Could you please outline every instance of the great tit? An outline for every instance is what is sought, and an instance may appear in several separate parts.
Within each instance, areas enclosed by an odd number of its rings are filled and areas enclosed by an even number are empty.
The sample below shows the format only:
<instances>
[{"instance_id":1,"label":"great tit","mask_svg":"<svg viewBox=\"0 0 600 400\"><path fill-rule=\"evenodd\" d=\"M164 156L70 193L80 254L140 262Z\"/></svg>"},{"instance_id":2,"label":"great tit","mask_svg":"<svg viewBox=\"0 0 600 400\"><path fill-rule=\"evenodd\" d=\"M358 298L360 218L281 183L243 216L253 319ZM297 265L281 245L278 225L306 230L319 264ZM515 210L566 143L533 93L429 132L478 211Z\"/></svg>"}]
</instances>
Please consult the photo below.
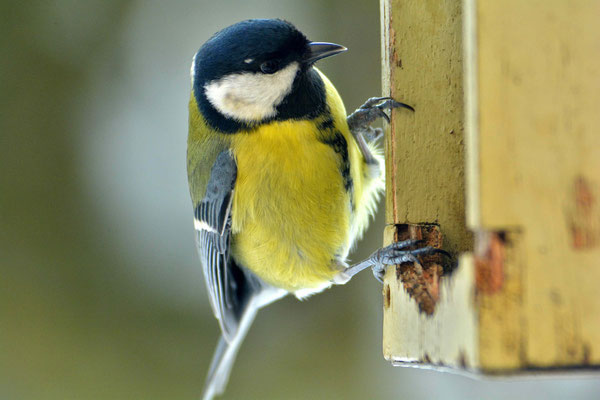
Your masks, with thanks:
<instances>
[{"instance_id":1,"label":"great tit","mask_svg":"<svg viewBox=\"0 0 600 400\"><path fill-rule=\"evenodd\" d=\"M209 399L223 392L239 347L259 309L288 294L303 298L336 284L344 283L361 270L371 266L376 277L381 281L385 266L416 260L417 256L438 251L429 247L409 250L417 241L399 242L377 251L368 259L351 267L345 262L349 251L365 230L384 186L382 157L374 144L383 131L369 126L377 117L388 117L383 110L398 107L413 108L388 98L371 98L348 118L340 96L328 78L314 66L315 61L347 51L342 45L310 41L290 23L279 19L252 19L229 26L212 36L194 56L191 69L192 91L189 106L189 131L187 157L188 180L193 204L197 245L212 308L222 331L208 374L203 397Z\"/></svg>"}]
</instances>

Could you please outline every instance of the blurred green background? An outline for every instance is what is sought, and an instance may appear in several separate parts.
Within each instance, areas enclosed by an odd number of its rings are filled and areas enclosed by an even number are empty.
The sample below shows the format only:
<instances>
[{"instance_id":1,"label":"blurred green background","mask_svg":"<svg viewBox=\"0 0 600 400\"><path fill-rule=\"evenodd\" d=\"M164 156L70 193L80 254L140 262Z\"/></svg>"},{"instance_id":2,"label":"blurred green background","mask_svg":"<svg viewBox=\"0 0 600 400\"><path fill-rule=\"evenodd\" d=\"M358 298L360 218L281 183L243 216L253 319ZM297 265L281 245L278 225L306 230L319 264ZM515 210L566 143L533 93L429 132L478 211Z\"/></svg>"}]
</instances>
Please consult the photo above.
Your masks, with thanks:
<instances>
[{"instance_id":1,"label":"blurred green background","mask_svg":"<svg viewBox=\"0 0 600 400\"><path fill-rule=\"evenodd\" d=\"M240 20L253 17L282 17L293 22L313 40L338 42L350 48L350 52L319 64L338 87L348 109L354 109L369 97L380 93L379 3L373 0L244 1L165 1L77 0L0 2L0 290L0 399L198 399L219 330L211 312L193 240L192 208L188 196L185 167L190 60L197 49L213 32ZM589 379L511 381L481 381L430 371L392 368L381 356L382 299L380 286L367 271L345 286L337 287L303 302L288 297L260 313L240 353L225 398L232 399L506 399L598 399L600 381ZM380 246L383 223L381 211L368 235L352 258L358 261Z\"/></svg>"}]
</instances>

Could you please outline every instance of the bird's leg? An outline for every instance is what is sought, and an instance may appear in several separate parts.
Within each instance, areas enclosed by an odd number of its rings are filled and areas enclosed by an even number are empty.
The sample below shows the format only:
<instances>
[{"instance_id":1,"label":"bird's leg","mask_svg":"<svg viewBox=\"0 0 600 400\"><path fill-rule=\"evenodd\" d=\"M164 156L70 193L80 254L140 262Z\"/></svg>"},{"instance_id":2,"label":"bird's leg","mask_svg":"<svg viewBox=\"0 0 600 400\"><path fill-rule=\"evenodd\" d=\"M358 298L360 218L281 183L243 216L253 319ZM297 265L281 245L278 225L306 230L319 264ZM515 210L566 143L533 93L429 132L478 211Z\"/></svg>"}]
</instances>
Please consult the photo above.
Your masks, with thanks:
<instances>
[{"instance_id":1,"label":"bird's leg","mask_svg":"<svg viewBox=\"0 0 600 400\"><path fill-rule=\"evenodd\" d=\"M335 280L337 283L344 283L351 279L354 275L367 268L371 268L376 279L382 283L386 265L395 265L407 262L413 262L417 269L422 271L422 267L419 261L418 257L424 255L441 254L448 257L451 257L449 253L443 250L429 246L411 250L407 249L424 241L416 240L411 239L406 241L397 242L376 251L367 259L357 264L350 266L343 270Z\"/></svg>"},{"instance_id":2,"label":"bird's leg","mask_svg":"<svg viewBox=\"0 0 600 400\"><path fill-rule=\"evenodd\" d=\"M389 124L390 119L384 110L402 107L414 111L414 108L406 104L398 102L389 97L375 97L369 99L360 107L347 117L347 122L351 133L355 139L364 158L367 164L372 164L377 162L366 144L378 140L383 134L382 128L373 128L370 124L380 117L385 119Z\"/></svg>"}]
</instances>

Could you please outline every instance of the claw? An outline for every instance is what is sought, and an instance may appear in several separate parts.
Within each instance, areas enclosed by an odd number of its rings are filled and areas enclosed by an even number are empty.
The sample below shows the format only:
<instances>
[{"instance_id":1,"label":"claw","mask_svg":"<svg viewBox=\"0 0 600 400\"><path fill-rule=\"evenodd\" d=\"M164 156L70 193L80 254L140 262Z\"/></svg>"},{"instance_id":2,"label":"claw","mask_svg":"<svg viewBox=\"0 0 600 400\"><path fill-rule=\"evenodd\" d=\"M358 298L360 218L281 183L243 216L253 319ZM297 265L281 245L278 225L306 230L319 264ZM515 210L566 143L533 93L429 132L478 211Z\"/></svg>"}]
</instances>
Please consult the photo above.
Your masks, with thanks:
<instances>
[{"instance_id":1,"label":"claw","mask_svg":"<svg viewBox=\"0 0 600 400\"><path fill-rule=\"evenodd\" d=\"M390 98L386 101L375 106L376 107L380 109L384 109L390 108L388 109L399 108L406 108L414 112L415 110L413 107L407 104L395 101L395 100Z\"/></svg>"},{"instance_id":2,"label":"claw","mask_svg":"<svg viewBox=\"0 0 600 400\"><path fill-rule=\"evenodd\" d=\"M407 250L407 248L424 243L424 240L418 240L411 239L395 243L377 251L373 256L374 265L372 267L374 275L378 280L383 274L387 265L397 265L408 262L413 263L418 273L423 271L419 257L424 255L441 254L447 257L451 258L451 255L447 251L429 246L424 247L411 250Z\"/></svg>"},{"instance_id":3,"label":"claw","mask_svg":"<svg viewBox=\"0 0 600 400\"><path fill-rule=\"evenodd\" d=\"M408 248L425 243L424 240L410 239L393 243L390 245L380 249L373 253L370 258L362 262L347 268L343 271L348 280L357 273L365 269L370 267L376 279L382 282L387 265L398 265L406 262L410 262L414 263L417 273L422 273L423 270L418 257L425 255L440 254L450 258L452 257L447 251L429 246L410 250Z\"/></svg>"},{"instance_id":4,"label":"claw","mask_svg":"<svg viewBox=\"0 0 600 400\"><path fill-rule=\"evenodd\" d=\"M373 274L376 280L378 280L382 285L384 282L383 278L384 276L384 270L378 271L377 272L374 268L373 270Z\"/></svg>"},{"instance_id":5,"label":"claw","mask_svg":"<svg viewBox=\"0 0 600 400\"><path fill-rule=\"evenodd\" d=\"M375 264L392 265L400 264L406 262L419 263L418 256L436 254L443 254L449 257L451 256L446 251L429 246L420 248L413 250L405 250L409 247L422 243L422 240L409 239L401 242L394 243L375 252L372 257L375 263Z\"/></svg>"},{"instance_id":6,"label":"claw","mask_svg":"<svg viewBox=\"0 0 600 400\"><path fill-rule=\"evenodd\" d=\"M390 97L372 97L367 100L364 104L359 107L359 109L368 109L373 107L377 104L384 100L394 100Z\"/></svg>"},{"instance_id":7,"label":"claw","mask_svg":"<svg viewBox=\"0 0 600 400\"><path fill-rule=\"evenodd\" d=\"M425 240L419 239L409 239L393 243L385 248L383 249L392 248L398 250L405 249L425 242Z\"/></svg>"},{"instance_id":8,"label":"claw","mask_svg":"<svg viewBox=\"0 0 600 400\"><path fill-rule=\"evenodd\" d=\"M414 108L406 104L398 102L389 97L374 97L369 99L349 116L347 118L347 123L351 133L355 139L366 163L371 164L378 163L367 143L371 143L372 141L365 142L365 139L370 137L369 133L374 129L369 125L379 117L383 118L390 124L390 117L386 114L385 109L390 109L401 107L414 111Z\"/></svg>"},{"instance_id":9,"label":"claw","mask_svg":"<svg viewBox=\"0 0 600 400\"><path fill-rule=\"evenodd\" d=\"M398 108L406 108L412 111L415 111L413 107L404 103L398 102L390 97L375 97L369 99L347 118L351 131L364 131L368 130L369 124L379 117L385 118L389 124L390 119L384 110Z\"/></svg>"},{"instance_id":10,"label":"claw","mask_svg":"<svg viewBox=\"0 0 600 400\"><path fill-rule=\"evenodd\" d=\"M383 278L385 274L385 269L383 264L376 264L372 266L372 272L374 276L377 280L383 284Z\"/></svg>"},{"instance_id":11,"label":"claw","mask_svg":"<svg viewBox=\"0 0 600 400\"><path fill-rule=\"evenodd\" d=\"M398 102L395 102L394 107L395 108L401 107L404 108L408 109L414 112L415 112L415 108L407 104Z\"/></svg>"},{"instance_id":12,"label":"claw","mask_svg":"<svg viewBox=\"0 0 600 400\"><path fill-rule=\"evenodd\" d=\"M452 257L451 256L447 251L433 247L429 246L421 248L411 251L412 254L417 255L423 255L440 254L444 255L448 257Z\"/></svg>"},{"instance_id":13,"label":"claw","mask_svg":"<svg viewBox=\"0 0 600 400\"><path fill-rule=\"evenodd\" d=\"M390 118L383 110L383 108L377 107L376 107L379 111L380 116L384 118L388 124L389 122L390 124Z\"/></svg>"}]
</instances>

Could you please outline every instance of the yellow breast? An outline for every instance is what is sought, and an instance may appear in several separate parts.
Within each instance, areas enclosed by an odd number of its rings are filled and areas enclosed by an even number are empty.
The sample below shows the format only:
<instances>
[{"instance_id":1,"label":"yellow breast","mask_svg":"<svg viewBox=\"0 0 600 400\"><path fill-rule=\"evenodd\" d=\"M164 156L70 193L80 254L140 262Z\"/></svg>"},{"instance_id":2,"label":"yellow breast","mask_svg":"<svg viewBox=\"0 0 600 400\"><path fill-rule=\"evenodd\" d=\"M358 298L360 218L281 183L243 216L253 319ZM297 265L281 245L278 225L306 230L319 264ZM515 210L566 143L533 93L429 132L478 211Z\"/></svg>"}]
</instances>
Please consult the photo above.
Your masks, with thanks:
<instances>
[{"instance_id":1,"label":"yellow breast","mask_svg":"<svg viewBox=\"0 0 600 400\"><path fill-rule=\"evenodd\" d=\"M349 247L348 238L350 227L350 203L339 168L338 157L331 147L319 141L316 125L309 121L287 121L268 124L249 134L237 134L231 146L239 166L232 210L232 251L236 259L267 282L291 291L319 286L328 281L338 272L331 263L336 256L345 257Z\"/></svg>"}]
</instances>

